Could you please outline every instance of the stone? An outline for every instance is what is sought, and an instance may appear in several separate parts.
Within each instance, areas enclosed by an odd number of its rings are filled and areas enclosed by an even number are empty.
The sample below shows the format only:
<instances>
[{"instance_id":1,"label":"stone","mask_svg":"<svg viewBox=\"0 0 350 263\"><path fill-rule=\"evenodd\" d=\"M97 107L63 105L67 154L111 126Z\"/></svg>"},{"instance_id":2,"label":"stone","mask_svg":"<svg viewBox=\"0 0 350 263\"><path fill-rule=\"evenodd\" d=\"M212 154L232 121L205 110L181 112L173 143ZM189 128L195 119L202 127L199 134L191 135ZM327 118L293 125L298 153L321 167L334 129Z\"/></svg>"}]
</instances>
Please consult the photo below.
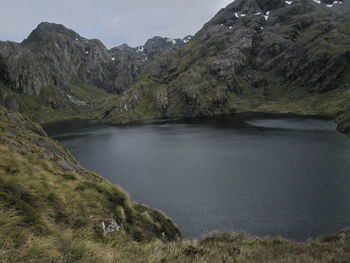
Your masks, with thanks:
<instances>
[{"instance_id":1,"label":"stone","mask_svg":"<svg viewBox=\"0 0 350 263\"><path fill-rule=\"evenodd\" d=\"M110 219L106 220L101 223L104 236L105 235L107 235L111 233L117 232L121 230L121 225L119 225L115 219Z\"/></svg>"}]
</instances>

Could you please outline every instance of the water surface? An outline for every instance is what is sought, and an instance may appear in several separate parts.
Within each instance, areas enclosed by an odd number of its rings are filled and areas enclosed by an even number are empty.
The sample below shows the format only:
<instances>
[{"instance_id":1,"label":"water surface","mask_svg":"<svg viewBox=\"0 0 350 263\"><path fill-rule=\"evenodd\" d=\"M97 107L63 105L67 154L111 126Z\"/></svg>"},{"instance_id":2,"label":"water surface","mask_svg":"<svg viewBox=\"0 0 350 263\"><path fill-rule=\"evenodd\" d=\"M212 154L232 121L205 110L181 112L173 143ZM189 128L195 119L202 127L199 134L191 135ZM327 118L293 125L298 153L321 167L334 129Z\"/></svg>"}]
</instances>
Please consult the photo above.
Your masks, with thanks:
<instances>
[{"instance_id":1,"label":"water surface","mask_svg":"<svg viewBox=\"0 0 350 263\"><path fill-rule=\"evenodd\" d=\"M162 210L176 222L185 237L195 238L213 230L243 232L255 235L281 236L292 239L301 240L335 232L350 225L350 140L342 134L336 132L334 123L320 118L270 114L249 114L215 119L162 121L145 122L137 125L107 126L94 121L77 121L54 124L46 127L50 135L61 142L84 166L102 175L113 183L119 184L129 192L133 200Z\"/></svg>"}]
</instances>

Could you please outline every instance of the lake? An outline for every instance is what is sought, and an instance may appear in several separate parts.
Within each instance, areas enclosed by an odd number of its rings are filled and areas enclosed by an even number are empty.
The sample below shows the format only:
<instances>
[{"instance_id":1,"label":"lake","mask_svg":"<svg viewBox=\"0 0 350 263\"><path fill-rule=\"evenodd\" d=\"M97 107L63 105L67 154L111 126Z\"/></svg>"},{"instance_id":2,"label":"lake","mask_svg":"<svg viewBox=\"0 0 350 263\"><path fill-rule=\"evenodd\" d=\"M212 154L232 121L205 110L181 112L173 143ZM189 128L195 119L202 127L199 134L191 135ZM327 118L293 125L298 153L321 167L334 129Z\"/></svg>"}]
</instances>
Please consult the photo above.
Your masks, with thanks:
<instances>
[{"instance_id":1,"label":"lake","mask_svg":"<svg viewBox=\"0 0 350 263\"><path fill-rule=\"evenodd\" d=\"M350 139L336 131L336 125L331 121L316 117L306 117L278 114L242 114L237 116L186 120L156 120L127 125L109 126L90 120L64 122L46 125L45 128L49 135L59 141L87 168L100 174L111 182L120 185L129 192L134 201L162 210L174 220L186 238L197 238L210 231L231 231L263 236L280 236L295 240L301 240L335 232L350 225Z\"/></svg>"}]
</instances>

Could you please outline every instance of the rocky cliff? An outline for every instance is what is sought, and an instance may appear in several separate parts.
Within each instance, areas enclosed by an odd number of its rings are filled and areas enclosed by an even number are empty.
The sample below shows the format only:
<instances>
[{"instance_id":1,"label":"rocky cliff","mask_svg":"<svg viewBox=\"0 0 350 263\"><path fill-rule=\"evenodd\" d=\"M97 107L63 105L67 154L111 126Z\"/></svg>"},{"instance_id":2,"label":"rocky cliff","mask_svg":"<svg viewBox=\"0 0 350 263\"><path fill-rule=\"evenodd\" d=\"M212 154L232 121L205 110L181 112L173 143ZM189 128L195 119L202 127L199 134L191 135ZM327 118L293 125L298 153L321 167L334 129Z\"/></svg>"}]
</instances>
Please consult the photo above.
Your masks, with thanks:
<instances>
[{"instance_id":1,"label":"rocky cliff","mask_svg":"<svg viewBox=\"0 0 350 263\"><path fill-rule=\"evenodd\" d=\"M75 76L79 76L81 80L95 85L99 85L103 82L105 69L112 60L111 55L105 46L98 40L88 40L82 37L73 31L66 28L62 25L47 23L41 23L22 43L4 42L0 42L0 60L5 67L2 69L4 77L1 82L12 89L23 93L27 95L39 95L43 88L50 86L55 86L63 89L67 89L70 80Z\"/></svg>"},{"instance_id":2,"label":"rocky cliff","mask_svg":"<svg viewBox=\"0 0 350 263\"><path fill-rule=\"evenodd\" d=\"M126 44L113 48L110 50L113 62L109 66L106 74L104 86L106 87L107 91L114 93L120 93L126 90L137 81L142 72L144 66L153 60L154 56L166 50L178 48L190 40L191 36L188 36L183 39L173 39L156 36L146 41L145 45L134 48Z\"/></svg>"},{"instance_id":3,"label":"rocky cliff","mask_svg":"<svg viewBox=\"0 0 350 263\"><path fill-rule=\"evenodd\" d=\"M106 90L113 92L123 91L128 87L140 72L141 68L152 54L165 49L182 45L184 41L180 39L174 39L155 37L147 41L144 46L136 48L132 48L125 44L108 50L101 41L95 39L89 40L81 36L72 30L68 29L62 25L50 23L41 23L22 43L6 42L0 42L0 80L3 84L16 91L22 92L27 95L39 95L42 89L48 86L55 86L63 89L67 89L72 78L77 77L82 81Z\"/></svg>"}]
</instances>

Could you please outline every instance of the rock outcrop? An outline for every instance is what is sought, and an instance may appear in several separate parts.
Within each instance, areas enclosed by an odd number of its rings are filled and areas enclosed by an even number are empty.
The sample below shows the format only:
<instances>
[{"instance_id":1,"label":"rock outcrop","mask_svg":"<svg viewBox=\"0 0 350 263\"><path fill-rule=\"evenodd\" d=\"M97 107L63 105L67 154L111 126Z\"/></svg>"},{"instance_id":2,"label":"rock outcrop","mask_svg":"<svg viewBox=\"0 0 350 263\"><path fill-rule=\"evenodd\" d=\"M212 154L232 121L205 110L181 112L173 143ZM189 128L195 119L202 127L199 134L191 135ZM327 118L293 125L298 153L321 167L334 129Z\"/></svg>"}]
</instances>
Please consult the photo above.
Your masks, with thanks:
<instances>
[{"instance_id":1,"label":"rock outcrop","mask_svg":"<svg viewBox=\"0 0 350 263\"><path fill-rule=\"evenodd\" d=\"M29 95L39 95L43 88L50 86L55 86L63 89L67 88L70 80L75 76L79 76L82 80L95 85L100 85L103 81L107 65L112 61L111 55L105 46L98 40L88 40L80 36L73 31L66 28L62 25L47 23L41 23L22 43L4 42L0 42L0 60L3 66L2 83L14 90Z\"/></svg>"}]
</instances>

